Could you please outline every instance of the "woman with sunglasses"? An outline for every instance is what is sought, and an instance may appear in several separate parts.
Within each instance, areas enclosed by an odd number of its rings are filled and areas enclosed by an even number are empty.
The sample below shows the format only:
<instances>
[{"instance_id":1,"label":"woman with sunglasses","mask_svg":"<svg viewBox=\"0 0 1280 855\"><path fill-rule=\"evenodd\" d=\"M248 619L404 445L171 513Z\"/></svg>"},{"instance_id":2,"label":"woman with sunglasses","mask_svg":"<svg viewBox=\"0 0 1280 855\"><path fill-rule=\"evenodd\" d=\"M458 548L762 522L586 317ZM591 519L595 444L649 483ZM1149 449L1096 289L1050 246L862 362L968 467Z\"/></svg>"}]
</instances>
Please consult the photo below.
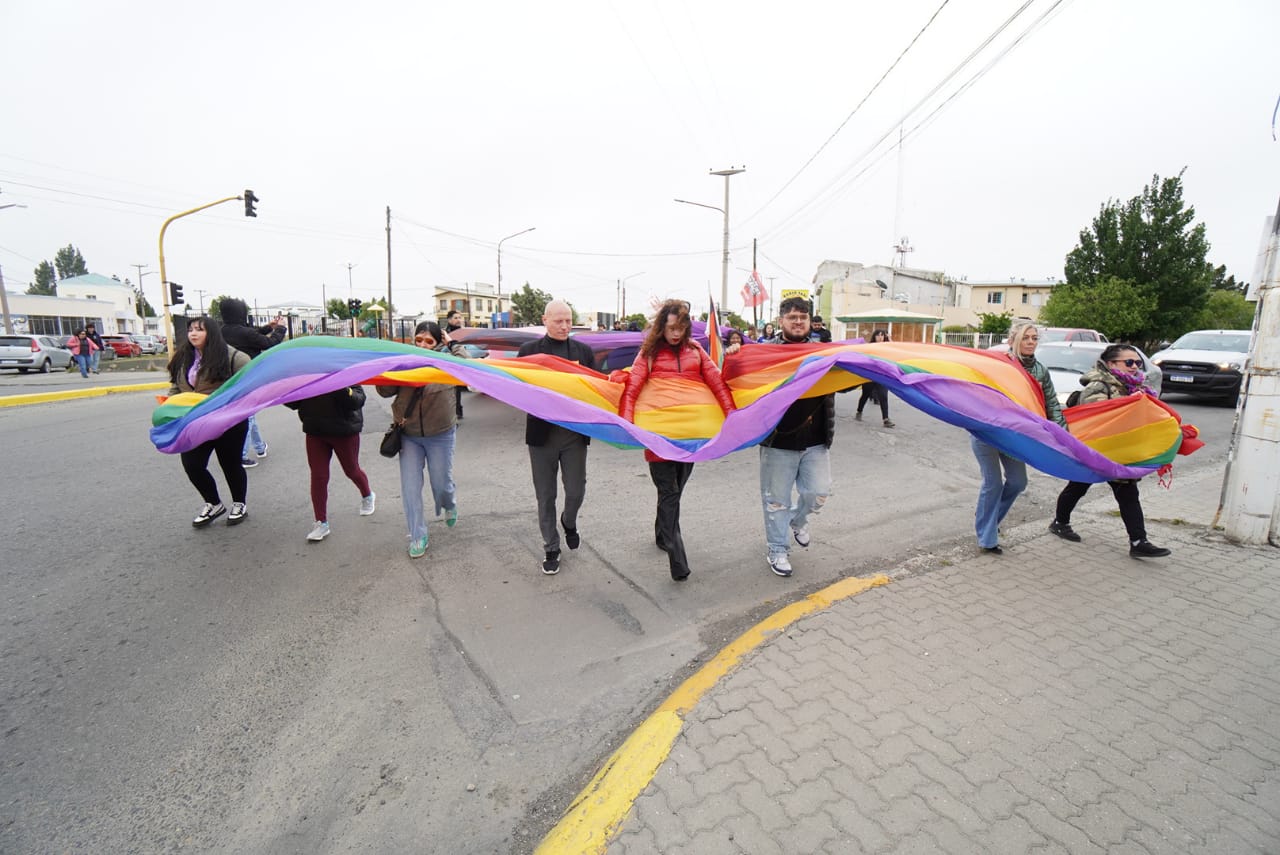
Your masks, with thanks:
<instances>
[{"instance_id":1,"label":"woman with sunglasses","mask_svg":"<svg viewBox=\"0 0 1280 855\"><path fill-rule=\"evenodd\" d=\"M1142 358L1130 345L1112 344L1103 351L1096 365L1081 377L1082 390L1079 405L1140 393L1155 394L1145 383ZM1169 549L1156 546L1147 540L1144 515L1139 500L1138 482L1135 478L1108 481L1116 500L1129 537L1131 558L1165 557L1171 554ZM1069 524L1072 511L1092 485L1085 482L1069 482L1058 497L1055 518L1048 528L1052 533L1068 541L1080 542L1081 538Z\"/></svg>"}]
</instances>

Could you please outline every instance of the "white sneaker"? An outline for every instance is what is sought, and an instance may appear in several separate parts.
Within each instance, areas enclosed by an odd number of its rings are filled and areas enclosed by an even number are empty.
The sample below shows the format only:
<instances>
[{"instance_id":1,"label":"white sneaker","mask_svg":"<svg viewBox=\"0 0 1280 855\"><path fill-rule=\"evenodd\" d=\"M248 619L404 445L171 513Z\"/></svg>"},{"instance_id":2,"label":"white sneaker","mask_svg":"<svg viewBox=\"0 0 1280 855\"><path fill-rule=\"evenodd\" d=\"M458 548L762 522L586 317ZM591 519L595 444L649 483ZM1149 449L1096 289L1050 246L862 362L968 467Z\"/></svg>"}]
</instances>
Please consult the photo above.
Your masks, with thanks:
<instances>
[{"instance_id":1,"label":"white sneaker","mask_svg":"<svg viewBox=\"0 0 1280 855\"><path fill-rule=\"evenodd\" d=\"M225 507L220 503L217 504L205 503L197 515L192 521L192 525L196 527L202 527L207 525L214 519L221 515L225 512Z\"/></svg>"},{"instance_id":2,"label":"white sneaker","mask_svg":"<svg viewBox=\"0 0 1280 855\"><path fill-rule=\"evenodd\" d=\"M372 492L369 495L362 498L359 511L359 515L372 515L375 511L376 497L376 493Z\"/></svg>"},{"instance_id":3,"label":"white sneaker","mask_svg":"<svg viewBox=\"0 0 1280 855\"><path fill-rule=\"evenodd\" d=\"M247 508L244 503L234 502L231 506L228 516L228 525L233 526L238 524L244 520L247 516Z\"/></svg>"},{"instance_id":4,"label":"white sneaker","mask_svg":"<svg viewBox=\"0 0 1280 855\"><path fill-rule=\"evenodd\" d=\"M809 529L807 524L799 528L792 528L794 538L797 544L803 548L809 547L811 540Z\"/></svg>"},{"instance_id":5,"label":"white sneaker","mask_svg":"<svg viewBox=\"0 0 1280 855\"><path fill-rule=\"evenodd\" d=\"M314 527L307 536L307 541L317 542L322 540L330 534L330 525L325 521L316 521Z\"/></svg>"},{"instance_id":6,"label":"white sneaker","mask_svg":"<svg viewBox=\"0 0 1280 855\"><path fill-rule=\"evenodd\" d=\"M787 553L778 553L768 555L768 562L773 572L777 575L783 577L788 577L792 575L792 568Z\"/></svg>"},{"instance_id":7,"label":"white sneaker","mask_svg":"<svg viewBox=\"0 0 1280 855\"><path fill-rule=\"evenodd\" d=\"M269 447L265 442L261 451L256 452L258 458L265 458L267 455Z\"/></svg>"}]
</instances>

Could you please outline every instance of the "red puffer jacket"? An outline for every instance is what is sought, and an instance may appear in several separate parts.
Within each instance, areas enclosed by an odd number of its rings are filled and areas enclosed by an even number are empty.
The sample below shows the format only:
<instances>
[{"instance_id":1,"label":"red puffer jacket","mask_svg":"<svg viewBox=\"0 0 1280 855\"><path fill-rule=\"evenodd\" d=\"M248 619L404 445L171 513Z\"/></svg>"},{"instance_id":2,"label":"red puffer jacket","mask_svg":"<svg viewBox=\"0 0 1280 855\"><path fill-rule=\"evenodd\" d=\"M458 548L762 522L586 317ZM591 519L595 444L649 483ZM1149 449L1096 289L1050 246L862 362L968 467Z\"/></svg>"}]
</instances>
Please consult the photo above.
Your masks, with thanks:
<instances>
[{"instance_id":1,"label":"red puffer jacket","mask_svg":"<svg viewBox=\"0 0 1280 855\"><path fill-rule=\"evenodd\" d=\"M619 403L619 416L630 422L634 422L635 406L643 385L652 377L677 378L702 381L710 390L725 414L735 409L732 394L714 362L696 342L690 341L677 350L663 343L651 358L641 353L634 362ZM646 449L644 458L652 463L664 460Z\"/></svg>"}]
</instances>

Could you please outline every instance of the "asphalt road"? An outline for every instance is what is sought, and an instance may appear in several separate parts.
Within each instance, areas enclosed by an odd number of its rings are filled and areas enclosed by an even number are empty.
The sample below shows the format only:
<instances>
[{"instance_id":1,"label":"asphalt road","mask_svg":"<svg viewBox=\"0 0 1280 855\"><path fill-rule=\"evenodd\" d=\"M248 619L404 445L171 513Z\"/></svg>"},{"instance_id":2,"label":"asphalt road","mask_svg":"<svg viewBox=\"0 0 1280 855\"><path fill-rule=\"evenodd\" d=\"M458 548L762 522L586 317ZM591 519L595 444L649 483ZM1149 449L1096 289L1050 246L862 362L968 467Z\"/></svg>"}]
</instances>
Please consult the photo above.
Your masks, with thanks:
<instances>
[{"instance_id":1,"label":"asphalt road","mask_svg":"<svg viewBox=\"0 0 1280 855\"><path fill-rule=\"evenodd\" d=\"M813 547L794 553L795 577L779 580L765 565L755 449L696 467L682 513L694 576L675 584L652 540L653 489L639 453L592 443L582 549L565 555L560 576L543 577L521 415L490 399L468 394L455 465L462 519L454 530L435 522L426 559L409 560L395 464L374 452L388 417L383 399L370 395L362 459L380 499L374 517L357 516L358 493L334 466L328 541L306 543L311 517L301 433L295 414L279 407L259 415L271 452L250 474L249 518L243 526L193 530L189 521L200 503L175 457L156 453L147 437L152 395L135 393L0 410L0 484L5 485L0 535L4 620L0 627L0 852L528 852L610 751L688 670L764 614L840 577L935 563L972 546L972 511L979 480L966 435L893 401L894 430L851 418L857 395L839 395L834 497L813 525ZM1210 444L1178 467L1222 466L1234 411L1170 399ZM1005 527L1017 562L1017 525L1046 523L1061 482L1035 473ZM2 375L0 396L59 381L115 383L122 379Z\"/></svg>"}]
</instances>

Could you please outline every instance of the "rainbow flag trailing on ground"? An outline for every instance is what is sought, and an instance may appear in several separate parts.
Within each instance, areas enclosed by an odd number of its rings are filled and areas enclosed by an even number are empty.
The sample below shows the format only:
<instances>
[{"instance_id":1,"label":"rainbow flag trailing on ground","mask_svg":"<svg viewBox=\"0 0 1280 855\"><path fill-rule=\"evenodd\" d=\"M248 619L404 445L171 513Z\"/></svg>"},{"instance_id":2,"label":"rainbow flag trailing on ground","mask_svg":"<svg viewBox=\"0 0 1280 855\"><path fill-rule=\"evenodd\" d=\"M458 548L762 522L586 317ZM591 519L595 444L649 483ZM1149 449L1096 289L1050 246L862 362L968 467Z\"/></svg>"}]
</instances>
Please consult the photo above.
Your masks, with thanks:
<instances>
[{"instance_id":1,"label":"rainbow flag trailing on ground","mask_svg":"<svg viewBox=\"0 0 1280 855\"><path fill-rule=\"evenodd\" d=\"M167 399L153 413L152 441L160 451L174 453L192 449L260 410L357 384L421 385L427 383L463 384L532 415L621 447L646 447L662 458L692 462L713 459L760 442L796 399L850 389L868 380L880 382L908 404L943 421L968 430L993 446L1055 477L1086 482L1141 477L1172 461L1183 440L1177 413L1145 395L1116 400L1090 413L1083 407L1071 419L1076 436L1046 419L1038 385L1020 366L998 354L950 346L912 343L751 345L724 360L723 373L739 408L725 416L702 385L652 379L639 396L635 425L616 416L622 383L601 373L552 357L467 359L388 341L314 336L286 342L263 353L210 396L180 395Z\"/></svg>"}]
</instances>

